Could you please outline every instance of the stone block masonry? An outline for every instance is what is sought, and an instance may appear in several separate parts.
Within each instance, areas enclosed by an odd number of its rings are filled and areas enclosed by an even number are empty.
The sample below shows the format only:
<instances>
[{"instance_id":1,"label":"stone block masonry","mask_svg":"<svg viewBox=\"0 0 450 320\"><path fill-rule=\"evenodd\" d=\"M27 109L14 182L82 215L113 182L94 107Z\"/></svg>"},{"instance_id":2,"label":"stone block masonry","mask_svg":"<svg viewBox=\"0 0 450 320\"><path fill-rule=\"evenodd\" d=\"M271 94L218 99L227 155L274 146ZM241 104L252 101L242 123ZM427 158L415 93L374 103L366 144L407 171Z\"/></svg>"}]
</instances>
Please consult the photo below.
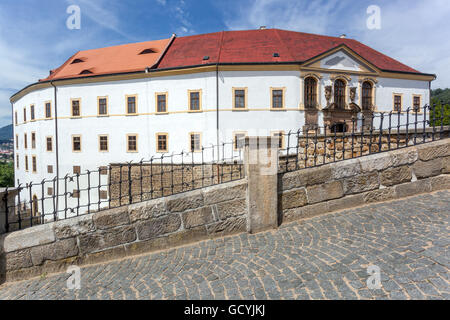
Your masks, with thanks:
<instances>
[{"instance_id":1,"label":"stone block masonry","mask_svg":"<svg viewBox=\"0 0 450 320\"><path fill-rule=\"evenodd\" d=\"M45 272L65 271L66 266L89 264L186 244L195 241L243 232L247 231L247 180L241 180L166 197L133 204L74 218L46 224L10 233L0 237L1 251L4 272L7 280L21 279L40 275Z\"/></svg>"},{"instance_id":2,"label":"stone block masonry","mask_svg":"<svg viewBox=\"0 0 450 320\"><path fill-rule=\"evenodd\" d=\"M280 209L283 221L290 221L348 208L360 206L370 203L406 197L428 192L446 189L450 189L449 163L450 159L450 138L438 141L400 149L332 163L309 169L304 169L287 173L280 175L279 187Z\"/></svg>"},{"instance_id":3,"label":"stone block masonry","mask_svg":"<svg viewBox=\"0 0 450 320\"><path fill-rule=\"evenodd\" d=\"M243 179L173 195L131 204L78 217L37 226L0 236L0 281L22 279L54 272L66 271L68 266L96 263L178 246L205 239L246 232L252 233L277 227L281 223L372 203L406 197L450 188L450 138L429 143L342 161L285 173L266 174L271 162L277 164L273 146L261 144L265 148L246 148L246 152L256 152L246 156ZM270 155L270 162L258 161L251 164L249 159L257 159L264 153Z\"/></svg>"}]
</instances>

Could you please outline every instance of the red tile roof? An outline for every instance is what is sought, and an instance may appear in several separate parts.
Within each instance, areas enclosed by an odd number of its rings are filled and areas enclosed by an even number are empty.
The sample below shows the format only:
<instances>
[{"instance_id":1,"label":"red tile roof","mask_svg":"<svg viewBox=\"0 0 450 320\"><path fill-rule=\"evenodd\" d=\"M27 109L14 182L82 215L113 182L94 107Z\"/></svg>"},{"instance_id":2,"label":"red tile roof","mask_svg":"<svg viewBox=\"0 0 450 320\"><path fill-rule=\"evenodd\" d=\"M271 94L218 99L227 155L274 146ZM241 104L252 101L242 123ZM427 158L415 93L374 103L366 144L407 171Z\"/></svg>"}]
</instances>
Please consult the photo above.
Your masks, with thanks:
<instances>
[{"instance_id":1,"label":"red tile roof","mask_svg":"<svg viewBox=\"0 0 450 320\"><path fill-rule=\"evenodd\" d=\"M80 77L85 77L95 75L141 71L148 67L152 67L158 60L165 51L170 39L160 40L136 43L83 51L80 51L67 60L62 66L52 71L49 77L41 80L42 81L57 79ZM155 53L140 54L144 49L152 49ZM76 63L71 63L76 59L80 59L84 62ZM87 70L91 73L83 74L79 74Z\"/></svg>"},{"instance_id":2,"label":"red tile roof","mask_svg":"<svg viewBox=\"0 0 450 320\"><path fill-rule=\"evenodd\" d=\"M275 29L265 29L261 30L227 31L174 38L173 43L168 39L131 44L78 52L59 68L55 69L49 77L40 81L78 77L86 77L94 75L143 71L148 67L156 69L168 69L219 63L302 63L341 45L345 45L366 60L380 69L386 71L416 73L420 72L361 43L356 40ZM141 51L148 48L154 48L156 53L138 55ZM85 62L72 64L73 60L78 58ZM280 57L274 57L273 53L278 53ZM208 60L203 60L204 56L209 56ZM84 71L89 73L79 75Z\"/></svg>"}]
</instances>

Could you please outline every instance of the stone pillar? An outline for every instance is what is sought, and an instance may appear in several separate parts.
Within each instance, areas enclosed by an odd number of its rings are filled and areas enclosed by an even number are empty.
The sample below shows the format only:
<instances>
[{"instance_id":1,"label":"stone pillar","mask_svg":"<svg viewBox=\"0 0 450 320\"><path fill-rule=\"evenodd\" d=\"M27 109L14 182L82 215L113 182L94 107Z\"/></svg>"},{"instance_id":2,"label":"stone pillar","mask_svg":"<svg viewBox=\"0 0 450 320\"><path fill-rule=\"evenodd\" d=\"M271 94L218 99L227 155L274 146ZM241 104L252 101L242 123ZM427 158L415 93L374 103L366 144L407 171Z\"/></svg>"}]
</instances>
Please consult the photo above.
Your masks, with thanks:
<instances>
[{"instance_id":1,"label":"stone pillar","mask_svg":"<svg viewBox=\"0 0 450 320\"><path fill-rule=\"evenodd\" d=\"M255 233L269 229L274 229L278 227L278 146L279 141L278 137L245 137L244 166L248 181L247 201L248 203L248 217L247 231L251 233Z\"/></svg>"},{"instance_id":2,"label":"stone pillar","mask_svg":"<svg viewBox=\"0 0 450 320\"><path fill-rule=\"evenodd\" d=\"M4 198L5 196L5 192L1 191L0 194L0 235L4 233L5 233L6 215L6 211Z\"/></svg>"}]
</instances>

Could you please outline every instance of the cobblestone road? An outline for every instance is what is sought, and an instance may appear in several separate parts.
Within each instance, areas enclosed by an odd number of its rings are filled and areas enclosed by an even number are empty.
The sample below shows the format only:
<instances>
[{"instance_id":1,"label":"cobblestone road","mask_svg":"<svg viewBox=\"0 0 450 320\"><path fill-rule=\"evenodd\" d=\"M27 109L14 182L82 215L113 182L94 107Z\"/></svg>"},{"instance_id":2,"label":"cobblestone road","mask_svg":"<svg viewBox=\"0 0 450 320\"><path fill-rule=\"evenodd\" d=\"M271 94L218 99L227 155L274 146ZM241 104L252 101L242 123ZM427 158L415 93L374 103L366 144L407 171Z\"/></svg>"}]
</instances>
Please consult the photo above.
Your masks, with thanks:
<instances>
[{"instance_id":1,"label":"cobblestone road","mask_svg":"<svg viewBox=\"0 0 450 320\"><path fill-rule=\"evenodd\" d=\"M0 286L0 299L256 299L450 299L449 269L450 265L450 234L449 230L450 210L450 190L432 194L422 195L398 201L373 205L326 215L299 222L284 225L279 230L252 235L245 234L209 241L153 254L82 268L81 290L69 290L66 286L67 273L15 283L8 283ZM366 282L368 277L367 268L371 265L377 265L381 270L382 289L368 289Z\"/></svg>"}]
</instances>

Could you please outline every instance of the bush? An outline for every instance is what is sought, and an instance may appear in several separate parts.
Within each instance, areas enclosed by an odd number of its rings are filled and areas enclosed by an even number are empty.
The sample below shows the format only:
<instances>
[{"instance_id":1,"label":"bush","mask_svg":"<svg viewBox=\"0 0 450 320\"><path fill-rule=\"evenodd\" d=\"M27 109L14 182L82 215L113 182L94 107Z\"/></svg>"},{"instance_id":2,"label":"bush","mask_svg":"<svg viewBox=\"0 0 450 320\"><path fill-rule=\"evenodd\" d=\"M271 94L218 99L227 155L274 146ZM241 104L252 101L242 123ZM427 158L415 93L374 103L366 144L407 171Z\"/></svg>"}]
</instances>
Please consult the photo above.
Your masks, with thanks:
<instances>
[{"instance_id":1,"label":"bush","mask_svg":"<svg viewBox=\"0 0 450 320\"><path fill-rule=\"evenodd\" d=\"M13 162L8 162L10 163L3 162L5 163L0 163L0 187L13 187L14 185L14 166Z\"/></svg>"},{"instance_id":2,"label":"bush","mask_svg":"<svg viewBox=\"0 0 450 320\"><path fill-rule=\"evenodd\" d=\"M443 104L441 101L437 101L437 99L432 99L432 109L431 107L429 118L430 116L430 125L433 126L450 125L450 105L449 103Z\"/></svg>"}]
</instances>

